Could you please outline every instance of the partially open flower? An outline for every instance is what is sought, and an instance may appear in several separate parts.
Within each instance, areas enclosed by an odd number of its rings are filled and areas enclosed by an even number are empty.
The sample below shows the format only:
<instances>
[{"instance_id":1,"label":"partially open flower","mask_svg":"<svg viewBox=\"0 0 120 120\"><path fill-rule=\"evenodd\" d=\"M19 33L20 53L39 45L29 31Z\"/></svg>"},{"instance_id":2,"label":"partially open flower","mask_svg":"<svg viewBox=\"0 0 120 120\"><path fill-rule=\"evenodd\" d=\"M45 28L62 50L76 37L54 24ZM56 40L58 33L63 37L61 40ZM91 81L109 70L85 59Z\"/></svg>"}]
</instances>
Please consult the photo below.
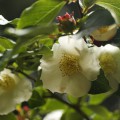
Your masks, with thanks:
<instances>
[{"instance_id":1,"label":"partially open flower","mask_svg":"<svg viewBox=\"0 0 120 120\"><path fill-rule=\"evenodd\" d=\"M97 76L99 73L99 63L95 56L94 57L93 49L88 47L87 45L82 38L80 39L79 40L72 36L65 36L59 38L59 42L58 44L56 43L54 44L52 49L53 51L53 56L49 57L45 57L45 56L41 59L41 63L42 73L41 78L43 82L43 86L48 89L52 91L52 92L67 93L77 97L83 96L89 92L91 85L91 81L96 80Z\"/></svg>"},{"instance_id":2,"label":"partially open flower","mask_svg":"<svg viewBox=\"0 0 120 120\"><path fill-rule=\"evenodd\" d=\"M7 114L10 112L12 112L15 108L17 104L23 102L23 101L27 101L30 97L32 93L32 87L31 82L27 80L21 79L16 75L12 73L11 72L9 69L4 69L4 70L0 72L0 115Z\"/></svg>"},{"instance_id":3,"label":"partially open flower","mask_svg":"<svg viewBox=\"0 0 120 120\"><path fill-rule=\"evenodd\" d=\"M98 41L107 41L111 39L116 35L117 31L118 28L116 24L112 24L114 25L100 27L100 28L92 32L91 34L94 39Z\"/></svg>"},{"instance_id":4,"label":"partially open flower","mask_svg":"<svg viewBox=\"0 0 120 120\"><path fill-rule=\"evenodd\" d=\"M108 80L110 85L113 89L114 91L117 90L118 86L118 83L120 83L120 49L117 47L109 44L107 45L103 47L102 46L100 57L99 55L100 65L104 72L106 77Z\"/></svg>"}]
</instances>

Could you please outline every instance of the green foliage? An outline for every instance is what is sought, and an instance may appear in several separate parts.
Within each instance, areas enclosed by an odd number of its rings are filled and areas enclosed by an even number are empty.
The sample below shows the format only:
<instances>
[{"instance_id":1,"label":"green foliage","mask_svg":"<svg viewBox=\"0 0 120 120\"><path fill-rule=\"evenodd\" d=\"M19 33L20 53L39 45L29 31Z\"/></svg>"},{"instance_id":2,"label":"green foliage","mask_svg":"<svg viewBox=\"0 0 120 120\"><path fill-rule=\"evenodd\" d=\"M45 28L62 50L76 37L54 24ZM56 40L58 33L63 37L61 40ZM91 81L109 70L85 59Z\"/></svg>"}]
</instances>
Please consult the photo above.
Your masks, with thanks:
<instances>
[{"instance_id":1,"label":"green foliage","mask_svg":"<svg viewBox=\"0 0 120 120\"><path fill-rule=\"evenodd\" d=\"M12 53L11 55L12 51L10 50L6 50L0 58L0 71L4 69L7 65L8 62L11 57Z\"/></svg>"},{"instance_id":2,"label":"green foliage","mask_svg":"<svg viewBox=\"0 0 120 120\"><path fill-rule=\"evenodd\" d=\"M15 114L10 113L12 114L4 115L0 116L0 120L17 120L15 116L13 115Z\"/></svg>"},{"instance_id":3,"label":"green foliage","mask_svg":"<svg viewBox=\"0 0 120 120\"><path fill-rule=\"evenodd\" d=\"M118 24L120 24L120 1L118 0L97 0L97 4L103 7L104 7L109 10L115 19Z\"/></svg>"},{"instance_id":4,"label":"green foliage","mask_svg":"<svg viewBox=\"0 0 120 120\"><path fill-rule=\"evenodd\" d=\"M44 104L45 104L45 102L43 98L42 99L42 95L41 97L40 94L35 90L33 90L33 93L31 98L30 99L28 103L29 103L30 108L34 108L39 107Z\"/></svg>"},{"instance_id":5,"label":"green foliage","mask_svg":"<svg viewBox=\"0 0 120 120\"><path fill-rule=\"evenodd\" d=\"M104 119L109 120L111 118L111 114L106 108L99 105L95 106L97 105L89 105L88 108L90 109L99 116Z\"/></svg>"},{"instance_id":6,"label":"green foliage","mask_svg":"<svg viewBox=\"0 0 120 120\"><path fill-rule=\"evenodd\" d=\"M98 94L106 92L110 90L111 89L109 85L108 81L105 76L103 71L101 69L100 74L97 79L98 80L93 81L92 84L91 90L88 92L91 94Z\"/></svg>"},{"instance_id":7,"label":"green foliage","mask_svg":"<svg viewBox=\"0 0 120 120\"><path fill-rule=\"evenodd\" d=\"M84 119L80 116L81 115L73 110L70 109L66 111L65 112L61 118L61 120L74 120L72 119L77 120L82 120Z\"/></svg>"},{"instance_id":8,"label":"green foliage","mask_svg":"<svg viewBox=\"0 0 120 120\"><path fill-rule=\"evenodd\" d=\"M45 105L41 107L41 110L45 113L50 112L54 110L63 109L63 110L68 108L66 105L58 100L54 99L50 99L49 96L46 100L46 104Z\"/></svg>"},{"instance_id":9,"label":"green foliage","mask_svg":"<svg viewBox=\"0 0 120 120\"><path fill-rule=\"evenodd\" d=\"M78 22L80 29L80 34L82 34L82 36L90 35L91 33L92 32L97 29L101 26L105 26L110 25L114 23L115 23L115 22L109 11L101 7L96 8L98 9L93 9L92 13L80 19L79 24ZM103 18L104 18L104 20L100 20Z\"/></svg>"},{"instance_id":10,"label":"green foliage","mask_svg":"<svg viewBox=\"0 0 120 120\"><path fill-rule=\"evenodd\" d=\"M15 41L14 43L13 41L9 39L4 37L0 37L0 46L3 47L4 50L13 48L13 46L15 45ZM1 50L0 49L0 51L1 51Z\"/></svg>"},{"instance_id":11,"label":"green foliage","mask_svg":"<svg viewBox=\"0 0 120 120\"><path fill-rule=\"evenodd\" d=\"M95 4L96 0L83 0L83 4L85 8L88 8Z\"/></svg>"},{"instance_id":12,"label":"green foliage","mask_svg":"<svg viewBox=\"0 0 120 120\"><path fill-rule=\"evenodd\" d=\"M109 97L109 93L101 93L103 94L90 95L88 96L90 97L89 100L89 104L93 105L97 105L101 103L108 97Z\"/></svg>"},{"instance_id":13,"label":"green foliage","mask_svg":"<svg viewBox=\"0 0 120 120\"><path fill-rule=\"evenodd\" d=\"M58 13L65 3L66 2L63 2L59 0L48 0L50 1L43 0L39 0L30 7L28 8L24 11L23 12L21 16L21 18L18 23L18 28L24 28L30 26L31 26L38 24L50 24L55 18Z\"/></svg>"},{"instance_id":14,"label":"green foliage","mask_svg":"<svg viewBox=\"0 0 120 120\"><path fill-rule=\"evenodd\" d=\"M85 20L81 29L84 29L82 30L86 29L93 28L101 26L113 24L114 22L114 20L109 12L109 11L106 10L100 7L100 8L91 13L87 18L86 21ZM104 20L100 20L103 18L104 18Z\"/></svg>"}]
</instances>

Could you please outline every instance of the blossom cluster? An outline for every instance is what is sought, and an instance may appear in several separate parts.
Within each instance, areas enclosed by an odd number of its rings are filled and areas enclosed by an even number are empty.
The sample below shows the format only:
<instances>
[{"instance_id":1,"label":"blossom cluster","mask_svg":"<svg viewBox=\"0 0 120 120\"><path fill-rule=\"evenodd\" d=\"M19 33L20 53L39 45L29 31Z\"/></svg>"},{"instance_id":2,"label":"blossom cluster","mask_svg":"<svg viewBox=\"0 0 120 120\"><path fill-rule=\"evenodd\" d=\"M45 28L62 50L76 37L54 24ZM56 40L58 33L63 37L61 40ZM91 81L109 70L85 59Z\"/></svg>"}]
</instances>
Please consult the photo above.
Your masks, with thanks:
<instances>
[{"instance_id":1,"label":"blossom cluster","mask_svg":"<svg viewBox=\"0 0 120 120\"><path fill-rule=\"evenodd\" d=\"M93 81L97 80L97 78L100 73L101 68L104 72L106 78L107 78L109 85L112 89L112 91L116 91L118 89L118 85L120 82L120 73L119 75L120 67L120 61L119 63L120 55L120 49L116 46L108 44L104 46L96 47L98 46L94 45L90 47L87 42L86 43L82 37L80 38L76 36L78 35L66 35L68 36L63 36L58 39L58 43L55 43L52 48L53 54L52 56L45 56L40 60L41 64L42 72L41 78L43 82L43 86L53 92L63 93L67 93L71 95L76 97L80 97L85 95L90 91L92 82ZM108 39L112 37L108 32L115 34L117 28L113 29L113 25L111 30L111 27L106 30L105 29L106 33L104 31L103 37L101 33L101 38L98 34L98 38L102 39ZM113 33L112 30L116 30ZM98 31L100 30L99 28Z\"/></svg>"}]
</instances>

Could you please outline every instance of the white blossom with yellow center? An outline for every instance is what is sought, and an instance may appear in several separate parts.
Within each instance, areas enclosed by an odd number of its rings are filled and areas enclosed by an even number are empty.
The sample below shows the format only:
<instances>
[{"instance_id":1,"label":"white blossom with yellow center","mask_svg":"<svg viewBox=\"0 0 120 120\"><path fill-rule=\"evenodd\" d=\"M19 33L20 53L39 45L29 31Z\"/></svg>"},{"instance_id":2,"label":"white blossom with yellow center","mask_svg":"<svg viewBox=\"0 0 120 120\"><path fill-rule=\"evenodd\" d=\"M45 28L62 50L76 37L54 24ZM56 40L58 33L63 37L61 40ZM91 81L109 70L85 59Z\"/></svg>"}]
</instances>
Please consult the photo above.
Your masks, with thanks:
<instances>
[{"instance_id":1,"label":"white blossom with yellow center","mask_svg":"<svg viewBox=\"0 0 120 120\"><path fill-rule=\"evenodd\" d=\"M45 57L45 56L41 59L41 63L40 67L42 68L42 73L41 78L43 82L43 86L48 89L52 91L52 92L67 93L77 97L83 96L83 95L87 94L90 89L91 85L91 81L96 80L97 76L99 73L99 63L95 56L94 57L94 52L92 48L88 48L87 44L86 44L82 38L80 39L79 40L72 36L63 36L65 37L60 37L58 41L60 43L55 43L53 46L52 50L53 52L53 56Z\"/></svg>"},{"instance_id":2,"label":"white blossom with yellow center","mask_svg":"<svg viewBox=\"0 0 120 120\"><path fill-rule=\"evenodd\" d=\"M118 83L120 83L120 49L117 47L109 44L103 47L101 47L101 51L99 56L100 64L100 65L104 72L107 79L108 79L110 86L114 89L112 90L116 91L118 87Z\"/></svg>"},{"instance_id":3,"label":"white blossom with yellow center","mask_svg":"<svg viewBox=\"0 0 120 120\"><path fill-rule=\"evenodd\" d=\"M32 85L30 81L23 79L21 79L16 75L12 73L11 72L9 69L4 69L4 70L0 72L0 115L8 114L8 113L13 111L15 109L16 105L24 101L27 101L30 97L32 93Z\"/></svg>"},{"instance_id":4,"label":"white blossom with yellow center","mask_svg":"<svg viewBox=\"0 0 120 120\"><path fill-rule=\"evenodd\" d=\"M95 40L100 41L107 41L111 39L116 35L118 27L116 24L114 24L107 26L103 26L92 32L91 34Z\"/></svg>"}]
</instances>

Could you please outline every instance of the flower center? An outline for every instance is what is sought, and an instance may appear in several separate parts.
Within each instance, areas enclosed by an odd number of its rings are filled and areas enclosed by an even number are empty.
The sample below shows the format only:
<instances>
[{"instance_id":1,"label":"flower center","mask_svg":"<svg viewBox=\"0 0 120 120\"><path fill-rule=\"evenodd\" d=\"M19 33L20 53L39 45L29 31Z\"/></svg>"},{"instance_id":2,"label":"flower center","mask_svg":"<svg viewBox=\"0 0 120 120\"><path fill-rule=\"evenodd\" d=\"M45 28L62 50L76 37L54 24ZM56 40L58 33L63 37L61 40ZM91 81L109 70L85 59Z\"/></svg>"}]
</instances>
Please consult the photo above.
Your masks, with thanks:
<instances>
[{"instance_id":1,"label":"flower center","mask_svg":"<svg viewBox=\"0 0 120 120\"><path fill-rule=\"evenodd\" d=\"M0 87L4 89L5 90L10 90L15 86L15 82L13 78L6 74L3 74L2 77L2 79L0 79Z\"/></svg>"},{"instance_id":2,"label":"flower center","mask_svg":"<svg viewBox=\"0 0 120 120\"><path fill-rule=\"evenodd\" d=\"M109 26L108 28L108 26L104 26L104 27L99 28L99 32L102 34L103 34L108 31Z\"/></svg>"},{"instance_id":3,"label":"flower center","mask_svg":"<svg viewBox=\"0 0 120 120\"><path fill-rule=\"evenodd\" d=\"M111 54L105 53L107 54L102 54L99 59L100 61L100 65L102 69L103 69L106 74L111 74L112 72L112 74L116 71L117 67L117 65L115 61L114 60L113 56Z\"/></svg>"},{"instance_id":4,"label":"flower center","mask_svg":"<svg viewBox=\"0 0 120 120\"><path fill-rule=\"evenodd\" d=\"M63 76L69 76L75 73L81 72L80 71L81 69L79 65L79 58L77 56L69 55L64 54L62 57L62 58L59 63L59 67L61 71Z\"/></svg>"}]
</instances>

